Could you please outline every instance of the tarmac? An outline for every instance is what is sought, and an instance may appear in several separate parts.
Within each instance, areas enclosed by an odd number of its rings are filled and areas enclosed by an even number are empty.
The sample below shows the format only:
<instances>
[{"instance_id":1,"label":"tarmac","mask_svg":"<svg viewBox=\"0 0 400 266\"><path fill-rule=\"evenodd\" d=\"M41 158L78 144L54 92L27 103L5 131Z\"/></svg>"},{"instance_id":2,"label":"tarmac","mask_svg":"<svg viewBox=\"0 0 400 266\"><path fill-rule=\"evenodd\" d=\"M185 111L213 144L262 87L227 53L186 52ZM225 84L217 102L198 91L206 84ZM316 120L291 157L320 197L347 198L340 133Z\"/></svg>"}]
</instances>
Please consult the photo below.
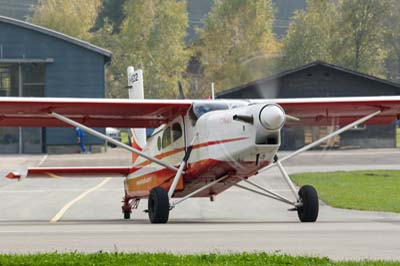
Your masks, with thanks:
<instances>
[{"instance_id":1,"label":"tarmac","mask_svg":"<svg viewBox=\"0 0 400 266\"><path fill-rule=\"evenodd\" d=\"M170 214L170 223L162 225L151 225L144 210L147 204L144 199L140 204L138 210L133 212L131 220L123 220L121 209L123 190L122 178L54 178L50 179L25 179L20 181L0 179L0 253L66 252L70 251L87 252L107 251L130 252L154 252L193 253L261 251L299 255L326 256L336 260L371 259L400 260L400 214L346 210L333 208L321 202L319 218L316 223L299 223L296 212L287 211L289 206L234 187L216 197L216 202L211 202L207 199L191 199L177 206ZM283 163L289 173L349 170L400 169L400 149L320 151L307 152ZM24 171L29 166L120 166L129 165L131 154L119 149L110 149L104 154L44 155L2 155L0 162L0 176L4 176L10 170ZM252 180L288 197L294 197L275 168L251 178ZM279 153L283 156L288 153Z\"/></svg>"}]
</instances>

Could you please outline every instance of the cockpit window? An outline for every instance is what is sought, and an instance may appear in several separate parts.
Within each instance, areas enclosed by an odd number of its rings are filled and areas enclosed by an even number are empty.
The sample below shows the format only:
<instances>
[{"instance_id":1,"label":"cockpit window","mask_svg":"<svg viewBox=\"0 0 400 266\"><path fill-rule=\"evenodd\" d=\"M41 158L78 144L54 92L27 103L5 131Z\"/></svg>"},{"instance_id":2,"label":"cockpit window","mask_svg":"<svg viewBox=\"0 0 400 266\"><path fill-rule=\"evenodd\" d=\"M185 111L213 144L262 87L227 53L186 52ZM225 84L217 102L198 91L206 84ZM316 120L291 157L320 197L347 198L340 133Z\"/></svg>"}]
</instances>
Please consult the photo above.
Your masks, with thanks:
<instances>
[{"instance_id":1,"label":"cockpit window","mask_svg":"<svg viewBox=\"0 0 400 266\"><path fill-rule=\"evenodd\" d=\"M227 103L215 102L211 103L209 102L205 103L201 102L198 102L193 104L193 112L197 119L199 118L206 113L211 112L209 111L224 110L230 109Z\"/></svg>"},{"instance_id":2,"label":"cockpit window","mask_svg":"<svg viewBox=\"0 0 400 266\"><path fill-rule=\"evenodd\" d=\"M182 129L180 124L178 123L174 123L172 126L172 132L173 140L174 142L180 138L182 137Z\"/></svg>"},{"instance_id":3,"label":"cockpit window","mask_svg":"<svg viewBox=\"0 0 400 266\"><path fill-rule=\"evenodd\" d=\"M160 152L162 145L161 137L159 136L158 136L157 141L157 147Z\"/></svg>"},{"instance_id":4,"label":"cockpit window","mask_svg":"<svg viewBox=\"0 0 400 266\"><path fill-rule=\"evenodd\" d=\"M242 102L234 102L236 103L231 103L230 105L230 109L234 109L243 107L248 106L248 103Z\"/></svg>"},{"instance_id":5,"label":"cockpit window","mask_svg":"<svg viewBox=\"0 0 400 266\"><path fill-rule=\"evenodd\" d=\"M165 148L172 143L171 134L171 129L172 128L168 127L164 130L162 138L162 146L163 150Z\"/></svg>"}]
</instances>

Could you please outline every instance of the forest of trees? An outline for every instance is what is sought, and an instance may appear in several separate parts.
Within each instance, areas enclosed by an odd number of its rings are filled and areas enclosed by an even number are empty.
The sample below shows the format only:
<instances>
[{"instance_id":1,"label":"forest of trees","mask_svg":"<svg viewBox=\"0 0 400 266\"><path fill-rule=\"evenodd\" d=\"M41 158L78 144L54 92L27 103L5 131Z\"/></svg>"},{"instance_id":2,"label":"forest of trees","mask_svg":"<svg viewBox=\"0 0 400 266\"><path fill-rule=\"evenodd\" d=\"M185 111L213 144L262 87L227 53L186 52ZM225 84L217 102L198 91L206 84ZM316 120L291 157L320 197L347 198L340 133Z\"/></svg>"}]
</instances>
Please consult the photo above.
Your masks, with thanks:
<instances>
[{"instance_id":1,"label":"forest of trees","mask_svg":"<svg viewBox=\"0 0 400 266\"><path fill-rule=\"evenodd\" d=\"M178 80L182 83L188 97L203 98L209 95L210 82L215 82L217 92L241 85L253 80L317 60L321 60L364 73L400 82L400 3L396 0L307 0L307 10L297 11L292 17L287 34L279 40L272 31L276 11L271 0L216 0L212 9L205 20L204 28L198 30L197 39L187 44L188 15L185 0L70 0L39 0L31 18L33 23L47 27L111 50L113 54L113 61L107 70L108 97L127 97L126 84L126 68L130 65L144 69L145 98L175 98L178 94Z\"/></svg>"}]
</instances>

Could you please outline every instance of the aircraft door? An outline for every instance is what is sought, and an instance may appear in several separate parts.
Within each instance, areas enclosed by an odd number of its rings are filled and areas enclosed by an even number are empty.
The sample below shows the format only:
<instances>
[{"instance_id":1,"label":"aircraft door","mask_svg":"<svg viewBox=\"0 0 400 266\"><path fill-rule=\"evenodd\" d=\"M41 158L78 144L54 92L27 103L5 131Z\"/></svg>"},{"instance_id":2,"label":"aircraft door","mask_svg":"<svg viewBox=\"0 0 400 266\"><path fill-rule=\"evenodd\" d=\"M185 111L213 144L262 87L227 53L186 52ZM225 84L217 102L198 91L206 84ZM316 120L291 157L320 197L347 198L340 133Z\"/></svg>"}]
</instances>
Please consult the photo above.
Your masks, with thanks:
<instances>
[{"instance_id":1,"label":"aircraft door","mask_svg":"<svg viewBox=\"0 0 400 266\"><path fill-rule=\"evenodd\" d=\"M161 147L162 154L164 154L166 162L172 164L176 164L182 160L185 152L185 147L184 132L182 118L177 119L171 123L163 129L162 137L157 140L158 141L157 145Z\"/></svg>"}]
</instances>

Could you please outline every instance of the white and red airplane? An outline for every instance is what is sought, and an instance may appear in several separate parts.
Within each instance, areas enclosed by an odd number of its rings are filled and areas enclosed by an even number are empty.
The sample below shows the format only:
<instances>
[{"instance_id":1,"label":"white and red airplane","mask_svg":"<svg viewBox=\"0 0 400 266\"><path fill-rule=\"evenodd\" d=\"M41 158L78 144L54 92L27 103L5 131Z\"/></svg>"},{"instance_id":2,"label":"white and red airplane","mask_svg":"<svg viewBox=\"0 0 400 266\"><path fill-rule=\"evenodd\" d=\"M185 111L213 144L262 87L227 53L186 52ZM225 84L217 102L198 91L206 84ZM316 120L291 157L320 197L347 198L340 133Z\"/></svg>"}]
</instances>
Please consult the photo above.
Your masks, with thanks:
<instances>
[{"instance_id":1,"label":"white and red airplane","mask_svg":"<svg viewBox=\"0 0 400 266\"><path fill-rule=\"evenodd\" d=\"M255 100L175 100L113 99L31 98L0 98L0 126L15 127L21 126L34 127L78 127L91 134L133 153L133 163L131 167L28 168L26 177L61 176L65 177L108 176L112 175L125 177L124 183L125 193L122 209L125 219L130 219L132 209L137 209L140 199L148 198L148 212L151 223L164 223L168 221L170 211L180 203L192 197L206 197L212 199L218 194L233 186L239 187L289 205L297 212L301 222L313 222L317 220L319 205L317 192L312 186L306 185L297 190L282 165L284 161L360 124L380 124L391 123L400 117L400 96L384 96L380 97L318 98ZM340 129L302 148L283 158L277 158L277 152L281 144L281 129L292 123L303 125L341 125ZM251 181L251 177L274 166L278 167L293 194L293 199L289 199ZM91 128L94 127L143 128L138 130L132 130L132 146L126 145ZM145 144L144 128L156 128ZM131 97L139 98L143 97L143 91L131 91ZM20 173L10 172L7 178L22 178ZM132 90L138 78L134 75L135 79L131 80Z\"/></svg>"}]
</instances>

